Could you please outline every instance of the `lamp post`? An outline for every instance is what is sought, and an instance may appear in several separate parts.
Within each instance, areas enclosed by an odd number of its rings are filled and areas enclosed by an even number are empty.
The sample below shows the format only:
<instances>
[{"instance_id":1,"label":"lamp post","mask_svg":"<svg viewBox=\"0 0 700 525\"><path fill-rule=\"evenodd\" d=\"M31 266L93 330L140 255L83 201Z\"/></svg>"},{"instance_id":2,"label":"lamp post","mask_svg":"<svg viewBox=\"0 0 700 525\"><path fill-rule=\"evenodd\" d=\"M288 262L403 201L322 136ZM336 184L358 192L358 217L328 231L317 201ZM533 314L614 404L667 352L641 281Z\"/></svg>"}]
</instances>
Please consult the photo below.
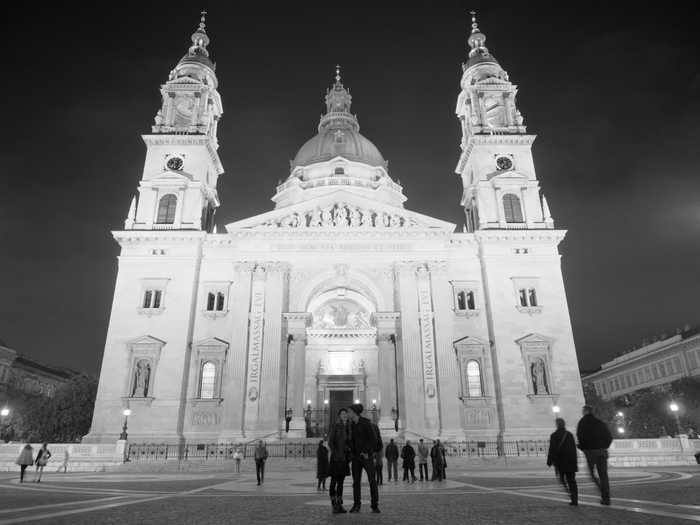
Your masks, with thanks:
<instances>
[{"instance_id":1,"label":"lamp post","mask_svg":"<svg viewBox=\"0 0 700 525\"><path fill-rule=\"evenodd\" d=\"M552 408L552 412L556 419L559 415L560 411L560 407L557 405L553 405Z\"/></svg>"},{"instance_id":2,"label":"lamp post","mask_svg":"<svg viewBox=\"0 0 700 525\"><path fill-rule=\"evenodd\" d=\"M377 415L378 411L377 404L377 400L373 398L372 402L372 406L371 410L372 414L372 420L376 425L377 421Z\"/></svg>"},{"instance_id":3,"label":"lamp post","mask_svg":"<svg viewBox=\"0 0 700 525\"><path fill-rule=\"evenodd\" d=\"M394 427L396 432L398 432L399 426L399 398L398 375L397 345L397 340L395 334L390 334L389 338L393 345L394 349L395 391L395 396L396 404L395 408L392 408L392 416L394 420Z\"/></svg>"},{"instance_id":4,"label":"lamp post","mask_svg":"<svg viewBox=\"0 0 700 525\"><path fill-rule=\"evenodd\" d=\"M679 436L680 436L682 432L680 422L679 416L678 414L679 408L678 404L674 401L672 401L669 406L669 408L673 414L674 415L677 428L677 432Z\"/></svg>"},{"instance_id":5,"label":"lamp post","mask_svg":"<svg viewBox=\"0 0 700 525\"><path fill-rule=\"evenodd\" d=\"M122 413L124 416L124 421L122 431L119 437L120 440L122 440L126 441L128 437L127 430L127 428L128 416L131 415L131 411L129 408L125 408Z\"/></svg>"},{"instance_id":6,"label":"lamp post","mask_svg":"<svg viewBox=\"0 0 700 525\"><path fill-rule=\"evenodd\" d=\"M5 432L5 421L7 417L8 417L10 413L10 409L5 405L0 411L0 441L4 441L6 439L4 438Z\"/></svg>"},{"instance_id":7,"label":"lamp post","mask_svg":"<svg viewBox=\"0 0 700 525\"><path fill-rule=\"evenodd\" d=\"M285 361L285 391L284 402L285 424L285 432L288 433L290 424L292 417L292 409L288 408L288 387L289 365L289 351L291 343L294 339L293 334L288 334L287 339L287 343Z\"/></svg>"}]
</instances>

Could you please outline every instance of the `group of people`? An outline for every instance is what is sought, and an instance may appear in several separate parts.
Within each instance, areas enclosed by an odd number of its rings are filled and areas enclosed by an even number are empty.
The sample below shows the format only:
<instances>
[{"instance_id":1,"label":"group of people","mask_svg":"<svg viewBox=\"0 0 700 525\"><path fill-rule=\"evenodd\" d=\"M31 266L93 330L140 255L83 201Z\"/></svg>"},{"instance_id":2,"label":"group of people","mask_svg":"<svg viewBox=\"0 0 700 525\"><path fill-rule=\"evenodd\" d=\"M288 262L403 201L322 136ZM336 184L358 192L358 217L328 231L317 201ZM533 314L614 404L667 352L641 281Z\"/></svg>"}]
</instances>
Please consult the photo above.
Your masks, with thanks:
<instances>
[{"instance_id":1,"label":"group of people","mask_svg":"<svg viewBox=\"0 0 700 525\"><path fill-rule=\"evenodd\" d=\"M328 435L327 448L323 440L319 444L317 452L317 490L326 490L326 479L330 477L329 492L333 513L343 513L347 512L343 505L343 489L345 477L352 475L353 503L350 512L355 513L361 510L361 484L364 471L367 476L370 488L370 500L372 513L379 513L378 500L378 486L383 484L383 471L385 458L387 463L388 480L398 482L398 459L402 458L403 480L413 482L417 480L415 472L416 456L418 460L420 481L445 480L445 448L437 439L431 448L420 438L417 451L408 440L400 450L392 438L385 448L378 427L364 415L364 408L362 404L356 403L347 408L343 408L338 411L337 418ZM432 464L432 478L429 477L428 468L429 459Z\"/></svg>"},{"instance_id":2,"label":"group of people","mask_svg":"<svg viewBox=\"0 0 700 525\"><path fill-rule=\"evenodd\" d=\"M561 418L555 419L556 431L551 434L547 462L547 466L553 466L562 484L570 497L570 505L574 506L578 505L578 489L576 479L576 473L578 469L578 462L577 447L584 453L591 477L600 490L601 496L600 504L610 505L610 492L607 468L608 449L613 440L609 429L605 423L594 416L591 406L585 405L582 410L583 416L578 423L575 440L573 434L566 429L565 421Z\"/></svg>"},{"instance_id":3,"label":"group of people","mask_svg":"<svg viewBox=\"0 0 700 525\"><path fill-rule=\"evenodd\" d=\"M34 457L33 448L28 442L22 449L15 463L20 466L20 483L24 482L25 473L28 467L35 465L36 468L33 482L40 482L44 469L52 455L48 448L48 444L44 443L37 453L36 457ZM64 469L67 462L64 460Z\"/></svg>"}]
</instances>

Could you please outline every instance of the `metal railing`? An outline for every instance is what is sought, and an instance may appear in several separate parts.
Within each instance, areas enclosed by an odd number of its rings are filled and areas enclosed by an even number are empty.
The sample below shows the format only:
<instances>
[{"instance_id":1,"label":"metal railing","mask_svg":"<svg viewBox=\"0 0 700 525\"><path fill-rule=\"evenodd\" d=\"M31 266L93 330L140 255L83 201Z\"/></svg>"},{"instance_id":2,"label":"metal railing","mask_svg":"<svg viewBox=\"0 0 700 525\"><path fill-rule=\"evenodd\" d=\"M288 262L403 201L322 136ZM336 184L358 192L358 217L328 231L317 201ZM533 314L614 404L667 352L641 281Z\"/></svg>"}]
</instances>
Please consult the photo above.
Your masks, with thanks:
<instances>
[{"instance_id":1,"label":"metal railing","mask_svg":"<svg viewBox=\"0 0 700 525\"><path fill-rule=\"evenodd\" d=\"M129 461L140 462L157 462L173 460L215 461L232 460L235 450L240 448L244 458L253 458L256 442L252 441L248 443L199 443L177 444L129 444L127 456ZM549 440L522 440L520 441L466 441L442 443L447 457L489 457L546 456L548 452ZM266 443L269 458L315 458L319 442L313 441L289 441ZM403 447L404 441L396 441L397 446ZM429 440L428 445L433 446ZM411 441L416 446L416 441Z\"/></svg>"}]
</instances>

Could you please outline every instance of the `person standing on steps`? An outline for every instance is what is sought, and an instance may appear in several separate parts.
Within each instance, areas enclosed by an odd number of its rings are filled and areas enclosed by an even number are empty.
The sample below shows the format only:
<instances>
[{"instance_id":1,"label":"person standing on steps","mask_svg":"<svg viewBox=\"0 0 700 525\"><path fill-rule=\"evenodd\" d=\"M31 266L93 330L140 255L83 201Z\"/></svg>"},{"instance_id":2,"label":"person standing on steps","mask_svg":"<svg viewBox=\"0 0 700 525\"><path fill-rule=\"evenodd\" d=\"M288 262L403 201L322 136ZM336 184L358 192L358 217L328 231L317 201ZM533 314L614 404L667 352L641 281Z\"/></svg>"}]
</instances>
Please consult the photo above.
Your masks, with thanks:
<instances>
[{"instance_id":1,"label":"person standing on steps","mask_svg":"<svg viewBox=\"0 0 700 525\"><path fill-rule=\"evenodd\" d=\"M233 458L235 462L236 473L240 473L240 467L243 454L240 446L237 446L234 451Z\"/></svg>"},{"instance_id":2,"label":"person standing on steps","mask_svg":"<svg viewBox=\"0 0 700 525\"><path fill-rule=\"evenodd\" d=\"M370 487L372 513L380 513L378 506L378 491L375 472L375 456L377 448L377 436L369 419L362 417L363 407L359 402L350 406L349 417L351 421L350 429L352 460L353 492L354 504L349 512L354 513L359 512L361 507L361 486L363 469L367 474Z\"/></svg>"},{"instance_id":3,"label":"person standing on steps","mask_svg":"<svg viewBox=\"0 0 700 525\"><path fill-rule=\"evenodd\" d=\"M268 457L268 452L265 445L264 441L261 439L255 449L254 456L256 467L257 486L261 485L264 481L264 477L265 463Z\"/></svg>"},{"instance_id":4,"label":"person standing on steps","mask_svg":"<svg viewBox=\"0 0 700 525\"><path fill-rule=\"evenodd\" d=\"M577 430L578 448L582 450L585 455L591 477L601 491L601 505L610 505L610 491L607 467L608 449L613 440L609 429L605 423L594 416L592 407L586 404L582 409L583 416L578 423ZM598 477L593 472L597 469Z\"/></svg>"},{"instance_id":5,"label":"person standing on steps","mask_svg":"<svg viewBox=\"0 0 700 525\"><path fill-rule=\"evenodd\" d=\"M28 442L23 448L21 452L16 461L16 464L20 466L20 483L23 483L25 472L28 466L32 466L34 462L33 453L33 448Z\"/></svg>"},{"instance_id":6,"label":"person standing on steps","mask_svg":"<svg viewBox=\"0 0 700 525\"><path fill-rule=\"evenodd\" d=\"M420 476L420 481L429 481L428 472L428 458L430 454L430 450L424 442L423 437L419 441L418 450L417 450L419 470Z\"/></svg>"},{"instance_id":7,"label":"person standing on steps","mask_svg":"<svg viewBox=\"0 0 700 525\"><path fill-rule=\"evenodd\" d=\"M387 446L385 450L385 455L387 462L388 481L392 481L392 471L393 473L393 478L396 483L398 480L398 469L397 467L399 455L399 451L397 446L392 438Z\"/></svg>"},{"instance_id":8,"label":"person standing on steps","mask_svg":"<svg viewBox=\"0 0 700 525\"><path fill-rule=\"evenodd\" d=\"M401 452L401 457L403 460L403 481L409 481L409 471L411 475L411 482L416 482L415 469L415 458L416 454L414 449L411 444L410 440L407 440Z\"/></svg>"},{"instance_id":9,"label":"person standing on steps","mask_svg":"<svg viewBox=\"0 0 700 525\"><path fill-rule=\"evenodd\" d=\"M578 470L577 461L577 450L575 440L572 434L566 430L565 421L561 418L556 418L555 422L556 426L556 431L551 434L547 462L547 466L554 466L556 474L570 497L570 505L574 506L578 506L578 490L575 477Z\"/></svg>"},{"instance_id":10,"label":"person standing on steps","mask_svg":"<svg viewBox=\"0 0 700 525\"><path fill-rule=\"evenodd\" d=\"M334 514L347 512L343 507L343 490L344 480L346 476L350 475L349 463L350 459L350 444L348 436L348 414L346 409L342 408L338 412L336 421L328 437L328 445L330 449L330 474L331 478L329 492Z\"/></svg>"},{"instance_id":11,"label":"person standing on steps","mask_svg":"<svg viewBox=\"0 0 700 525\"><path fill-rule=\"evenodd\" d=\"M326 490L326 479L328 476L329 467L328 450L325 446L323 440L321 440L317 450L317 478L318 482L317 487L317 491Z\"/></svg>"}]
</instances>

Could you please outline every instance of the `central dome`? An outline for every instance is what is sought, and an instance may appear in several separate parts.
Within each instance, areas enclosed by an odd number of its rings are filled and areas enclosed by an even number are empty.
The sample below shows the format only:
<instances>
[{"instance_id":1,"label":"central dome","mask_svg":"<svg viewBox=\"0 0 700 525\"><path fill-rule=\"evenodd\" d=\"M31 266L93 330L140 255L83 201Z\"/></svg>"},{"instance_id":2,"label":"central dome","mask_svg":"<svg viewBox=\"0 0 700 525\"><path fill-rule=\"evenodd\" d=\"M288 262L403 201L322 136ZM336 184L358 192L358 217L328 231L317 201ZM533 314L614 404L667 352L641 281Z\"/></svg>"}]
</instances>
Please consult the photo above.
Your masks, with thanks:
<instances>
[{"instance_id":1,"label":"central dome","mask_svg":"<svg viewBox=\"0 0 700 525\"><path fill-rule=\"evenodd\" d=\"M363 163L373 166L386 167L386 162L376 146L369 140L354 129L350 128L328 127L306 142L300 149L292 162L292 168L299 166L307 166L319 162L327 161L340 155L349 160Z\"/></svg>"},{"instance_id":2,"label":"central dome","mask_svg":"<svg viewBox=\"0 0 700 525\"><path fill-rule=\"evenodd\" d=\"M330 160L338 156L342 156L348 160L363 163L370 166L386 168L387 163L375 145L365 137L359 133L359 124L355 115L350 112L352 98L348 90L343 85L340 79L339 69L337 69L334 86L327 92L325 99L327 111L321 118L318 128L318 134L306 142L300 149L291 163L292 169Z\"/></svg>"}]
</instances>

